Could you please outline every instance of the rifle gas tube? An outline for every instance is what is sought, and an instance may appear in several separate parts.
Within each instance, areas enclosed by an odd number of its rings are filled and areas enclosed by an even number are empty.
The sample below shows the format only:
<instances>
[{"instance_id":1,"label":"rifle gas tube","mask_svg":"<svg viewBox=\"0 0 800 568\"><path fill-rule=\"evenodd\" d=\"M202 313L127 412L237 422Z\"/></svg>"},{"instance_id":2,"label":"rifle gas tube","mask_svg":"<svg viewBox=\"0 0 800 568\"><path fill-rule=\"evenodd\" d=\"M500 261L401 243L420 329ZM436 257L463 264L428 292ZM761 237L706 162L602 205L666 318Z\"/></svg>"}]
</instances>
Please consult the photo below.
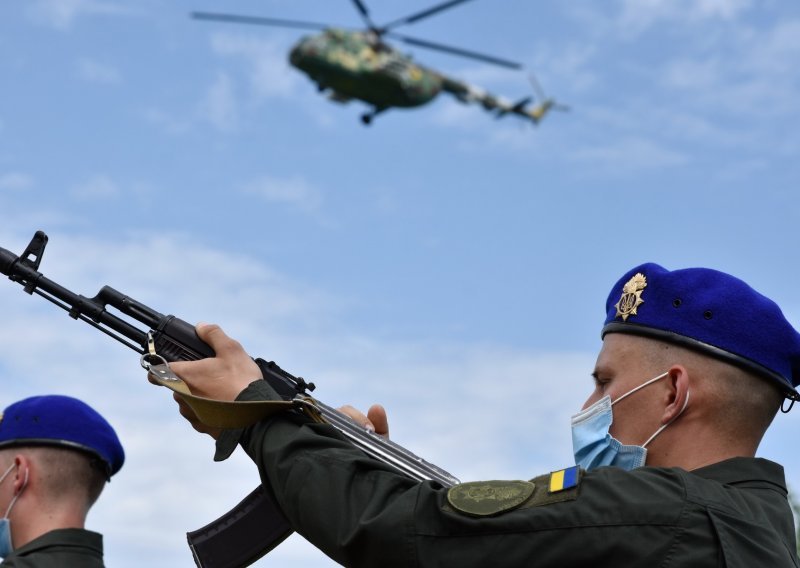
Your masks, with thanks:
<instances>
[{"instance_id":1,"label":"rifle gas tube","mask_svg":"<svg viewBox=\"0 0 800 568\"><path fill-rule=\"evenodd\" d=\"M164 315L108 286L104 286L95 297L89 298L73 292L46 277L38 270L49 238L43 231L37 231L22 255L18 256L0 247L0 272L21 285L28 294L37 294L68 312L69 316L85 322L141 354L147 353L152 341L157 353L167 361L188 361L214 356L214 351L197 337L194 326L172 315ZM211 524L187 535L198 566L238 567L251 563L276 546L292 532L285 518L267 490L259 487L232 511ZM458 484L458 479L442 469L426 461L399 445L364 429L341 412L316 400L316 405L322 417L365 453L382 462L391 465L410 478L435 481L446 487ZM315 389L314 385L285 371L272 361L259 361L264 378L286 401ZM249 551L243 551L240 529L251 533ZM236 558L232 558L227 538L236 538L239 551ZM142 329L108 310L112 308L147 328Z\"/></svg>"}]
</instances>

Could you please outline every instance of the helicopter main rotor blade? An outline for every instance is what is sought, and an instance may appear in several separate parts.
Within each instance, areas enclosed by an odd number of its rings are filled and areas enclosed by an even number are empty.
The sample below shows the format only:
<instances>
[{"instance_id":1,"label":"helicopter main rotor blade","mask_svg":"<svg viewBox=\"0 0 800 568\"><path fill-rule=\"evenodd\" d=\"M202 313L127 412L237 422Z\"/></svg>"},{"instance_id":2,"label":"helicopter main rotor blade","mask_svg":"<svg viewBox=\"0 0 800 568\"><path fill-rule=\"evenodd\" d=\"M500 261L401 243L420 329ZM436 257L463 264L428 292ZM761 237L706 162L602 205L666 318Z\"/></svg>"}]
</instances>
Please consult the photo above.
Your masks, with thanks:
<instances>
[{"instance_id":1,"label":"helicopter main rotor blade","mask_svg":"<svg viewBox=\"0 0 800 568\"><path fill-rule=\"evenodd\" d=\"M447 1L406 17L395 20L381 27L380 32L385 32L391 29L402 25L414 23L418 21L450 8L454 6L472 0L449 0ZM353 0L359 2L361 0Z\"/></svg>"},{"instance_id":2,"label":"helicopter main rotor blade","mask_svg":"<svg viewBox=\"0 0 800 568\"><path fill-rule=\"evenodd\" d=\"M269 18L216 13L200 12L192 12L191 16L196 19L248 24L277 26L308 29L323 30L331 27L328 25L312 22Z\"/></svg>"},{"instance_id":3,"label":"helicopter main rotor blade","mask_svg":"<svg viewBox=\"0 0 800 568\"><path fill-rule=\"evenodd\" d=\"M361 14L362 18L369 28L374 31L377 31L377 27L371 19L367 8L365 4L360 0L352 0L360 14Z\"/></svg>"},{"instance_id":4,"label":"helicopter main rotor blade","mask_svg":"<svg viewBox=\"0 0 800 568\"><path fill-rule=\"evenodd\" d=\"M400 35L393 33L387 33L386 35L404 42L408 44L426 48L486 62L512 69L518 70L523 68L523 64L480 53L415 38Z\"/></svg>"}]
</instances>

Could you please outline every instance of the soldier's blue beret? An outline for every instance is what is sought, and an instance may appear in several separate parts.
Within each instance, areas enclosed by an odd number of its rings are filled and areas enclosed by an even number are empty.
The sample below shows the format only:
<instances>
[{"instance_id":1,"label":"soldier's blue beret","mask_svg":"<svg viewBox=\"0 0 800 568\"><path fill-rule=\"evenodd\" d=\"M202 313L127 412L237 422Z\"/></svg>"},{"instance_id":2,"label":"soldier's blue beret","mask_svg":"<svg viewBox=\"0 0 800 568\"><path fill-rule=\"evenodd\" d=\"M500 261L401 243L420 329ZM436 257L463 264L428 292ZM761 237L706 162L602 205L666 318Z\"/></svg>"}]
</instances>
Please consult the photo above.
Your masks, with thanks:
<instances>
[{"instance_id":1,"label":"soldier's blue beret","mask_svg":"<svg viewBox=\"0 0 800 568\"><path fill-rule=\"evenodd\" d=\"M5 409L0 420L0 449L15 446L58 446L85 452L101 461L109 477L119 471L124 461L124 450L112 426L97 412L85 403L77 399L60 395L45 395L27 398L12 404Z\"/></svg>"},{"instance_id":2,"label":"soldier's blue beret","mask_svg":"<svg viewBox=\"0 0 800 568\"><path fill-rule=\"evenodd\" d=\"M606 318L602 333L628 333L646 336L682 345L715 357L775 381L789 399L798 400L800 396L794 389L800 382L800 335L787 320L778 305L739 279L723 272L705 268L692 268L670 271L654 263L646 263L630 270L613 286L606 302Z\"/></svg>"}]
</instances>

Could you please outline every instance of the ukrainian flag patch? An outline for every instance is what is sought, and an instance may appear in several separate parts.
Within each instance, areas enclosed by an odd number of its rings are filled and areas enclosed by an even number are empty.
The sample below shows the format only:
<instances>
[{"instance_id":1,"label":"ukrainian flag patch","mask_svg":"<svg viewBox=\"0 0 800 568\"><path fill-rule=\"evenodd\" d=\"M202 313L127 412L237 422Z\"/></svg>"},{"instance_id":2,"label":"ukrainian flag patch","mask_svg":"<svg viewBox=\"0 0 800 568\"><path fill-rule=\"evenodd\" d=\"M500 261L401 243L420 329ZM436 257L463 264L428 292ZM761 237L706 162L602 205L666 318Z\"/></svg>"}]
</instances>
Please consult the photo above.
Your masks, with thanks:
<instances>
[{"instance_id":1,"label":"ukrainian flag patch","mask_svg":"<svg viewBox=\"0 0 800 568\"><path fill-rule=\"evenodd\" d=\"M580 471L578 466L574 466L569 468L553 472L550 475L549 483L548 487L549 493L555 493L572 488L577 486L579 481Z\"/></svg>"}]
</instances>

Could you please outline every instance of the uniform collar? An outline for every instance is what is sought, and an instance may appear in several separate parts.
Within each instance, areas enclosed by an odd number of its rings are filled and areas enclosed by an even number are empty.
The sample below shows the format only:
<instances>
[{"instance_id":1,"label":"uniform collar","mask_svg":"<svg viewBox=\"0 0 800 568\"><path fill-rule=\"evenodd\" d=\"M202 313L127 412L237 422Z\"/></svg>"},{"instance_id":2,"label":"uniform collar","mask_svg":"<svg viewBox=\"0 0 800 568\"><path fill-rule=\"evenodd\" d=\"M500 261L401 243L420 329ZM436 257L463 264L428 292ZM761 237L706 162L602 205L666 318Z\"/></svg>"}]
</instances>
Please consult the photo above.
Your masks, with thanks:
<instances>
[{"instance_id":1,"label":"uniform collar","mask_svg":"<svg viewBox=\"0 0 800 568\"><path fill-rule=\"evenodd\" d=\"M695 475L725 484L756 483L768 483L779 487L783 493L787 493L784 470L780 464L761 458L754 458L736 457L719 462L691 471Z\"/></svg>"},{"instance_id":2,"label":"uniform collar","mask_svg":"<svg viewBox=\"0 0 800 568\"><path fill-rule=\"evenodd\" d=\"M70 546L87 548L100 555L103 553L103 542L102 535L98 533L83 529L70 528L66 529L56 529L48 532L36 538L22 546L14 550L13 554L17 556L22 556L54 546Z\"/></svg>"}]
</instances>

